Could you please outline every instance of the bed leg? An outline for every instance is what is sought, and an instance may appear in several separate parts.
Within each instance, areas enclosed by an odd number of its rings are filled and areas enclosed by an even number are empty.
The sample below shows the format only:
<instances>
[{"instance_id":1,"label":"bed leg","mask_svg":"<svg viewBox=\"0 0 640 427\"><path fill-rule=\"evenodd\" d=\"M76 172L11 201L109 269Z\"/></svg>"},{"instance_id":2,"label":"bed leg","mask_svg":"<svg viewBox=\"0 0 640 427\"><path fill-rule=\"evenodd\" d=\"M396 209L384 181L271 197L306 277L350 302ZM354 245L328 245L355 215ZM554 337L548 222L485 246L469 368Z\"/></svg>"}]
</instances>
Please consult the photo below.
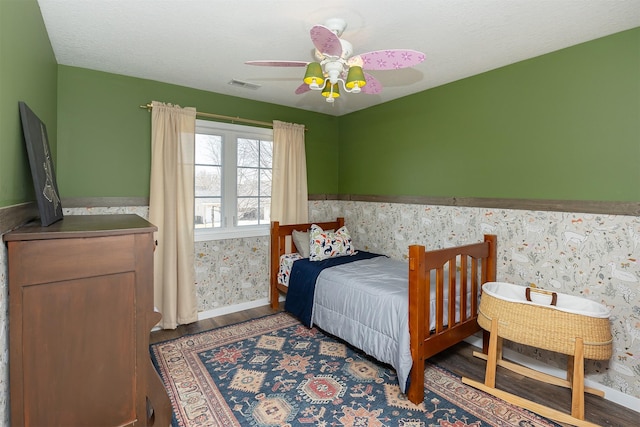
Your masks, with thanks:
<instances>
[{"instance_id":1,"label":"bed leg","mask_svg":"<svg viewBox=\"0 0 640 427\"><path fill-rule=\"evenodd\" d=\"M278 293L277 290L273 293L275 293L275 295L271 297L271 306L272 310L279 310L279 291Z\"/></svg>"},{"instance_id":2,"label":"bed leg","mask_svg":"<svg viewBox=\"0 0 640 427\"><path fill-rule=\"evenodd\" d=\"M424 374L425 366L424 359L420 358L421 359L415 360L414 359L410 374L410 386L407 392L407 398L414 404L418 405L424 401Z\"/></svg>"}]
</instances>

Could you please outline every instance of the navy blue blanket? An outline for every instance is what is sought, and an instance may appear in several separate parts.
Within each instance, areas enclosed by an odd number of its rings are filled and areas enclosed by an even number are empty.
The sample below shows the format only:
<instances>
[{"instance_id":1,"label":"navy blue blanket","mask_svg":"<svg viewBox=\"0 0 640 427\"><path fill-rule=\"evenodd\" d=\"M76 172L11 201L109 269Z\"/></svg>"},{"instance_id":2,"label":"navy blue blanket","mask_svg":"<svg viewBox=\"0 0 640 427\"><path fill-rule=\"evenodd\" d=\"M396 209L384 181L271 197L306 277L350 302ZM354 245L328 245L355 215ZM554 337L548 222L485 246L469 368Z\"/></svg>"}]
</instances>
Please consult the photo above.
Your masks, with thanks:
<instances>
[{"instance_id":1,"label":"navy blue blanket","mask_svg":"<svg viewBox=\"0 0 640 427\"><path fill-rule=\"evenodd\" d=\"M294 262L291 270L285 304L285 310L297 317L307 327L311 326L312 309L316 283L317 278L323 269L351 262L373 258L384 255L376 254L364 251L359 251L353 255L329 258L321 261L311 261L307 258L298 260Z\"/></svg>"}]
</instances>

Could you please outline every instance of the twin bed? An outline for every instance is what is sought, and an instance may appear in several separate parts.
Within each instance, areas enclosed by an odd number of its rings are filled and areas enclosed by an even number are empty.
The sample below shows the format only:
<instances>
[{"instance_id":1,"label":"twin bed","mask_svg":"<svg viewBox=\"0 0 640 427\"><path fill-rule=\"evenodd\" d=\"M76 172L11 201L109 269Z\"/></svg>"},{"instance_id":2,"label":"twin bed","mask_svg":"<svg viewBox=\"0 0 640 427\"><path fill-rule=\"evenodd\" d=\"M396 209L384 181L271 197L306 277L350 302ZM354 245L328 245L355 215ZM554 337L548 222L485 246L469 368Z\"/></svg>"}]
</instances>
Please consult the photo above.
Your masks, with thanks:
<instances>
[{"instance_id":1,"label":"twin bed","mask_svg":"<svg viewBox=\"0 0 640 427\"><path fill-rule=\"evenodd\" d=\"M419 245L409 245L408 263L359 250L355 253L341 256L333 256L327 249L318 263L307 255L306 242L293 233L307 233L315 224L314 230L335 230L339 238L345 219L337 217L336 221L287 225L271 222L271 237L270 296L272 308L278 309L280 292L287 293L285 309L298 317L307 326L316 326L342 339L382 362L390 364L397 372L399 385L411 402L418 404L424 400L423 378L426 359L481 330L477 322L479 296L483 282L496 281L496 235L485 235L484 241L467 245L430 251ZM336 233L324 233L324 238L329 234L333 239ZM308 234L301 234L308 240Z\"/></svg>"}]
</instances>

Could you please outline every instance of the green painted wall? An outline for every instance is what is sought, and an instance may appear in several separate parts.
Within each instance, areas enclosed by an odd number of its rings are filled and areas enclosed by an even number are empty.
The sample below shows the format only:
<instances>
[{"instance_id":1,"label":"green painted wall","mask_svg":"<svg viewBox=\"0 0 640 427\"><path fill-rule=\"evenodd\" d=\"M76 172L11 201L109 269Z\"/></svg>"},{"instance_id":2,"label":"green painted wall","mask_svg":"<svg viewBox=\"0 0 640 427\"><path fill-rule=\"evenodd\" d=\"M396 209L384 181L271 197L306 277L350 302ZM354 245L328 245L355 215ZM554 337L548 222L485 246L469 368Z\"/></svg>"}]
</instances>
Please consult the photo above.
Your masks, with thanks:
<instances>
[{"instance_id":1,"label":"green painted wall","mask_svg":"<svg viewBox=\"0 0 640 427\"><path fill-rule=\"evenodd\" d=\"M263 121L279 120L305 124L308 129L305 137L307 150L309 191L313 193L338 193L338 165L313 162L314 158L326 158L337 153L338 138L336 117L192 89L158 82L66 66L59 66L58 138L59 142L58 164L58 184L62 198L87 197L148 197L150 166L150 113L138 107L153 100L194 107L199 111L247 118Z\"/></svg>"},{"instance_id":2,"label":"green painted wall","mask_svg":"<svg viewBox=\"0 0 640 427\"><path fill-rule=\"evenodd\" d=\"M640 201L640 28L620 33L515 64L351 114L340 118L340 194L358 194L518 198L576 200Z\"/></svg>"},{"instance_id":3,"label":"green painted wall","mask_svg":"<svg viewBox=\"0 0 640 427\"><path fill-rule=\"evenodd\" d=\"M56 158L56 139L57 121L56 106L57 84L57 65L38 5L36 0L0 0L0 207L36 200L19 116L18 101L25 101L46 126L54 162Z\"/></svg>"}]
</instances>

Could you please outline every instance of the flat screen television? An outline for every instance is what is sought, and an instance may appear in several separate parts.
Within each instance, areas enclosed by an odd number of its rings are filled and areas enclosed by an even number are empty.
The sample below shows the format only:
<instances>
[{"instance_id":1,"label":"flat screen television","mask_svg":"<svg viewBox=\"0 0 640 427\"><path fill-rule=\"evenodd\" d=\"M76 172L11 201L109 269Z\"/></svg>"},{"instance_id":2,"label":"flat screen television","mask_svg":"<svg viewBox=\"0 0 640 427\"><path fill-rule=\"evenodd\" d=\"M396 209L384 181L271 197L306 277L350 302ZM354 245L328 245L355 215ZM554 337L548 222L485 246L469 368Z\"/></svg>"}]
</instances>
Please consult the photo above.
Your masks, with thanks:
<instances>
[{"instance_id":1,"label":"flat screen television","mask_svg":"<svg viewBox=\"0 0 640 427\"><path fill-rule=\"evenodd\" d=\"M63 218L62 206L57 185L56 177L47 136L46 126L30 108L23 102L19 102L20 115L31 171L42 226L48 226Z\"/></svg>"}]
</instances>

